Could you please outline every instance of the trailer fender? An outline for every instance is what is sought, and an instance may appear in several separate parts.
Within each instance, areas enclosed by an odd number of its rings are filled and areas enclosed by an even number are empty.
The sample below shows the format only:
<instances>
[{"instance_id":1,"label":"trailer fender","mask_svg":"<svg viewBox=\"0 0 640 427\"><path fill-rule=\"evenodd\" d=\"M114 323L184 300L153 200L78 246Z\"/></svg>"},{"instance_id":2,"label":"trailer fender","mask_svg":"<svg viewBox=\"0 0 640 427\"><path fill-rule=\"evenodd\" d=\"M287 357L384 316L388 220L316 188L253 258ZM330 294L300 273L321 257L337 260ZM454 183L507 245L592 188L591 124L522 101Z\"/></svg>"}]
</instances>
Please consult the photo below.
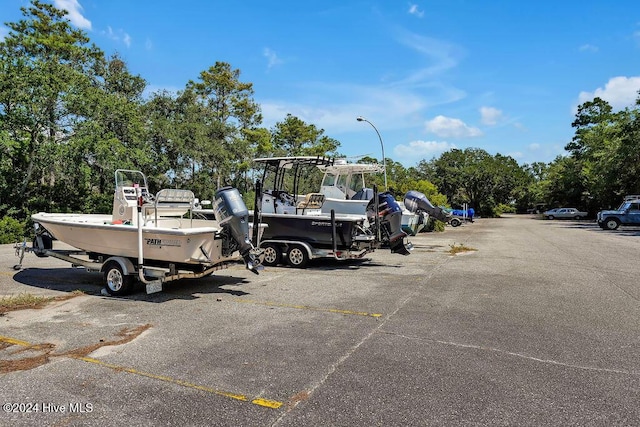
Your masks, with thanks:
<instances>
[{"instance_id":1,"label":"trailer fender","mask_svg":"<svg viewBox=\"0 0 640 427\"><path fill-rule=\"evenodd\" d=\"M302 246L306 251L308 255L309 259L313 259L313 252L311 246L305 242L300 241L298 242L293 242L292 240L291 244L296 244Z\"/></svg>"},{"instance_id":2,"label":"trailer fender","mask_svg":"<svg viewBox=\"0 0 640 427\"><path fill-rule=\"evenodd\" d=\"M115 261L121 266L123 274L128 275L132 275L136 274L136 269L134 265L130 259L118 256L114 256L107 259L103 264L101 271L102 272L104 271L104 267L111 261Z\"/></svg>"}]
</instances>

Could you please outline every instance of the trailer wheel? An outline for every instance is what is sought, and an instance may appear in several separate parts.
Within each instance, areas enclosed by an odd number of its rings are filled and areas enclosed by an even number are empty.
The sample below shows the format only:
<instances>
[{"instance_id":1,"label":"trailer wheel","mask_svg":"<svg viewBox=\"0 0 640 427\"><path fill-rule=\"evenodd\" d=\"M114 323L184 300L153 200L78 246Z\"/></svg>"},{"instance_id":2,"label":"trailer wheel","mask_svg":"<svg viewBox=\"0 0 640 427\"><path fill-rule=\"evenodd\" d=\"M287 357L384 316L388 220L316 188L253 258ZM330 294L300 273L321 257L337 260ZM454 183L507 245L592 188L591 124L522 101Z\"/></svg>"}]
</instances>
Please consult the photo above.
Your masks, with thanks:
<instances>
[{"instance_id":1,"label":"trailer wheel","mask_svg":"<svg viewBox=\"0 0 640 427\"><path fill-rule=\"evenodd\" d=\"M280 248L278 245L271 243L267 243L262 246L263 250L264 258L262 264L268 266L276 266L281 263L282 259L282 253Z\"/></svg>"},{"instance_id":2,"label":"trailer wheel","mask_svg":"<svg viewBox=\"0 0 640 427\"><path fill-rule=\"evenodd\" d=\"M305 248L299 245L292 245L289 250L287 254L287 260L289 264L293 267L298 268L305 268L309 260L309 256Z\"/></svg>"},{"instance_id":3,"label":"trailer wheel","mask_svg":"<svg viewBox=\"0 0 640 427\"><path fill-rule=\"evenodd\" d=\"M132 276L124 274L121 265L114 261L110 261L103 269L103 275L107 292L111 295L116 296L121 296L130 293L133 287L134 280Z\"/></svg>"},{"instance_id":4,"label":"trailer wheel","mask_svg":"<svg viewBox=\"0 0 640 427\"><path fill-rule=\"evenodd\" d=\"M461 225L461 221L459 219L455 218L454 218L450 220L450 223L452 227L457 227Z\"/></svg>"},{"instance_id":5,"label":"trailer wheel","mask_svg":"<svg viewBox=\"0 0 640 427\"><path fill-rule=\"evenodd\" d=\"M52 237L46 234L42 234L34 238L32 246L34 250L35 255L41 259L49 256L44 253L45 250L51 250L53 246L53 241ZM42 243L41 247L37 239L40 238Z\"/></svg>"}]
</instances>

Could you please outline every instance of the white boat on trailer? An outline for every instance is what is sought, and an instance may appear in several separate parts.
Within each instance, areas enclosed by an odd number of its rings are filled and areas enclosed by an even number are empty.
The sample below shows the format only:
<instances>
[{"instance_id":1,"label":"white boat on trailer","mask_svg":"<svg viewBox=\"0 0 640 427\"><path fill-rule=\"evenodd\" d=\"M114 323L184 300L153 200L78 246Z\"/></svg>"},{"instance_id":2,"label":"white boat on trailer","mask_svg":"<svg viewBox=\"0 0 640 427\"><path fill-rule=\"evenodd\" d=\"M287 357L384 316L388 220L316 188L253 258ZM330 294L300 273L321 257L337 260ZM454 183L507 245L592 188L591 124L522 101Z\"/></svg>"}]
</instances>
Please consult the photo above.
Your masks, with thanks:
<instances>
[{"instance_id":1,"label":"white boat on trailer","mask_svg":"<svg viewBox=\"0 0 640 427\"><path fill-rule=\"evenodd\" d=\"M244 261L247 268L256 274L260 267L260 252L251 244L247 209L237 189L228 187L217 190L213 207L215 221L192 218L195 196L190 190L162 189L154 196L149 193L146 177L142 172L120 169L115 172L115 189L112 214L37 213L31 216L37 230L32 249L27 249L26 243L16 247L20 262L15 268L21 268L24 252L30 250L40 257L52 256L103 274L107 292L113 295L123 295L131 291L136 278L145 284L148 293L160 291L163 283L178 279L204 277L232 262ZM53 250L53 240L58 240L72 246L78 250Z\"/></svg>"},{"instance_id":2,"label":"white boat on trailer","mask_svg":"<svg viewBox=\"0 0 640 427\"><path fill-rule=\"evenodd\" d=\"M374 174L384 172L384 165L369 163L350 163L343 159L336 159L332 165L317 166L324 174L319 192L326 197L322 209L324 213L333 210L340 213L361 214L366 213L368 204L373 197L373 188L367 185L367 177ZM416 235L424 226L428 218L427 214L411 212L400 201L398 203L402 211L402 230L411 235Z\"/></svg>"},{"instance_id":3,"label":"white boat on trailer","mask_svg":"<svg viewBox=\"0 0 640 427\"><path fill-rule=\"evenodd\" d=\"M373 188L367 185L367 177L373 174L384 172L384 165L372 163L350 163L343 159L336 159L332 165L319 165L318 167L323 173L323 177L319 192L324 195L324 202L321 210L326 213L334 209L336 213L354 214L366 214L367 207L374 194ZM446 222L450 216L439 207L434 207L424 194L414 191L409 191L405 196L403 202L397 202L402 210L402 230L411 235L415 235L423 229L430 217Z\"/></svg>"}]
</instances>

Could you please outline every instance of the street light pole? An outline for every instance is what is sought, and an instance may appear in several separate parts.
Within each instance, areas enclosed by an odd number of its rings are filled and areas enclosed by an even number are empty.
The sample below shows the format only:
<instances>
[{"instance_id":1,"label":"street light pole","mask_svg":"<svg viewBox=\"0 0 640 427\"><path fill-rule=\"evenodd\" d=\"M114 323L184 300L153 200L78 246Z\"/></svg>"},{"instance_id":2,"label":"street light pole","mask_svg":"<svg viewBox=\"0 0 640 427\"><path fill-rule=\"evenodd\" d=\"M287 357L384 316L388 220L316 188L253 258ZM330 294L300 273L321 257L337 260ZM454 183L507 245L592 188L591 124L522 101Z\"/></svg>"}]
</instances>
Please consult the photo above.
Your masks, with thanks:
<instances>
[{"instance_id":1,"label":"street light pole","mask_svg":"<svg viewBox=\"0 0 640 427\"><path fill-rule=\"evenodd\" d=\"M377 134L379 138L382 150L383 163L384 173L384 179L385 191L388 191L387 178L386 164L386 160L383 141L381 136L378 130L375 126L375 125L365 118L361 116L357 116L357 121L363 121L368 123L373 127Z\"/></svg>"}]
</instances>

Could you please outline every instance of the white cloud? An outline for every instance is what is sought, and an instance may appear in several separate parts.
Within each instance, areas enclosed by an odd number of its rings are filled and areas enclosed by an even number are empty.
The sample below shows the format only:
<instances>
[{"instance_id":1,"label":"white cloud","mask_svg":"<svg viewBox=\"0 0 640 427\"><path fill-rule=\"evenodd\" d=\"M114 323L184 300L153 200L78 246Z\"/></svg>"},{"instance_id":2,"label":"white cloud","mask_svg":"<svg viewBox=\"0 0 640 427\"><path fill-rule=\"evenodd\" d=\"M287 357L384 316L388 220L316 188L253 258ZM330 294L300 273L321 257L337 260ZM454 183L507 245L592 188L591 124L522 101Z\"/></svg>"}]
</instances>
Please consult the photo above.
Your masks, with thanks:
<instances>
[{"instance_id":1,"label":"white cloud","mask_svg":"<svg viewBox=\"0 0 640 427\"><path fill-rule=\"evenodd\" d=\"M481 118L481 122L486 125L496 125L501 118L502 120L502 111L492 107L481 107L480 110Z\"/></svg>"},{"instance_id":2,"label":"white cloud","mask_svg":"<svg viewBox=\"0 0 640 427\"><path fill-rule=\"evenodd\" d=\"M267 68L270 69L275 66L283 63L283 62L277 55L274 51L266 47L263 51L263 56L265 56L266 57L268 61Z\"/></svg>"},{"instance_id":3,"label":"white cloud","mask_svg":"<svg viewBox=\"0 0 640 427\"><path fill-rule=\"evenodd\" d=\"M519 131L524 132L528 132L528 128L523 124L521 122L517 122L517 121L513 123L513 127Z\"/></svg>"},{"instance_id":4,"label":"white cloud","mask_svg":"<svg viewBox=\"0 0 640 427\"><path fill-rule=\"evenodd\" d=\"M585 44L579 47L579 51L588 52L598 52L599 48L596 46L589 44Z\"/></svg>"},{"instance_id":5,"label":"white cloud","mask_svg":"<svg viewBox=\"0 0 640 427\"><path fill-rule=\"evenodd\" d=\"M419 8L417 4L410 4L410 7L408 13L410 14L418 17L421 18L424 16L424 11L419 10Z\"/></svg>"},{"instance_id":6,"label":"white cloud","mask_svg":"<svg viewBox=\"0 0 640 427\"><path fill-rule=\"evenodd\" d=\"M295 102L276 99L262 99L258 100L261 106L264 126L269 127L284 119L288 112L301 119L331 132L354 131L360 129L363 125L355 120L357 116L361 115L369 119L380 129L396 129L414 126L426 104L422 98L411 91L400 88L390 88L352 84L329 84L305 82L300 90L309 96L300 102ZM313 96L313 102L308 100Z\"/></svg>"},{"instance_id":7,"label":"white cloud","mask_svg":"<svg viewBox=\"0 0 640 427\"><path fill-rule=\"evenodd\" d=\"M444 141L428 141L418 140L416 141L412 141L407 144L400 144L395 146L393 151L395 156L399 158L414 161L417 159L431 158L456 147L455 145Z\"/></svg>"},{"instance_id":8,"label":"white cloud","mask_svg":"<svg viewBox=\"0 0 640 427\"><path fill-rule=\"evenodd\" d=\"M463 49L453 44L440 40L401 30L400 29L397 41L424 56L429 66L420 69L412 73L407 78L397 83L423 83L430 80L434 77L457 66L463 54Z\"/></svg>"},{"instance_id":9,"label":"white cloud","mask_svg":"<svg viewBox=\"0 0 640 427\"><path fill-rule=\"evenodd\" d=\"M77 0L54 0L55 7L59 9L67 11L68 15L67 16L71 23L77 27L82 29L91 30L92 26L91 22L83 16L82 12L83 8L82 7Z\"/></svg>"},{"instance_id":10,"label":"white cloud","mask_svg":"<svg viewBox=\"0 0 640 427\"><path fill-rule=\"evenodd\" d=\"M131 42L131 38L129 34L125 32L121 29L113 30L112 27L108 26L107 31L103 33L109 38L117 42L121 42L130 48Z\"/></svg>"},{"instance_id":11,"label":"white cloud","mask_svg":"<svg viewBox=\"0 0 640 427\"><path fill-rule=\"evenodd\" d=\"M578 105L591 101L596 97L598 97L606 101L612 106L614 110L620 110L633 105L638 95L638 90L640 90L640 76L630 77L619 76L611 78L606 84L604 88L598 88L592 92L580 92L578 99Z\"/></svg>"},{"instance_id":12,"label":"white cloud","mask_svg":"<svg viewBox=\"0 0 640 427\"><path fill-rule=\"evenodd\" d=\"M532 143L527 147L532 151L538 151L541 147L542 146L538 143Z\"/></svg>"},{"instance_id":13,"label":"white cloud","mask_svg":"<svg viewBox=\"0 0 640 427\"><path fill-rule=\"evenodd\" d=\"M468 126L461 120L440 115L425 123L426 130L441 137L451 137L458 138L482 136L482 132L480 129Z\"/></svg>"}]
</instances>

